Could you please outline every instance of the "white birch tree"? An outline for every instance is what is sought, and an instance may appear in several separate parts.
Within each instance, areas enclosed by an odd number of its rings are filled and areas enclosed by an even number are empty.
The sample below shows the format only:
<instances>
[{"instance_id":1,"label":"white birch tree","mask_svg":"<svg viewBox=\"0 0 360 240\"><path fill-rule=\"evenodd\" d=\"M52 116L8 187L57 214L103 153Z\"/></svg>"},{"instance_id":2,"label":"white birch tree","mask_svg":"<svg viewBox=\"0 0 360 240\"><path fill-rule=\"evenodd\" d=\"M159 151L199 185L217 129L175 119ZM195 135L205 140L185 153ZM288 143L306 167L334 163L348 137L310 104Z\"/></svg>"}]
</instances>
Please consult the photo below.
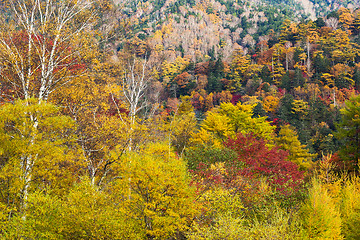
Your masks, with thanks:
<instances>
[{"instance_id":1,"label":"white birch tree","mask_svg":"<svg viewBox=\"0 0 360 240\"><path fill-rule=\"evenodd\" d=\"M27 99L34 97L46 101L50 93L54 91L57 87L68 82L77 74L82 71L78 71L80 64L80 51L84 51L84 45L79 39L84 36L86 30L90 27L93 16L91 12L92 1L87 0L9 0L9 9L1 17L0 46L0 65L1 69L0 74L1 81L8 84L14 92L16 97Z\"/></svg>"},{"instance_id":2,"label":"white birch tree","mask_svg":"<svg viewBox=\"0 0 360 240\"><path fill-rule=\"evenodd\" d=\"M118 107L118 114L123 122L126 123L127 120L129 125L128 136L128 143L127 151L129 152L133 151L134 138L135 134L135 130L137 122L137 114L142 110L147 107L151 104L147 97L148 95L148 91L151 86L151 78L148 63L146 59L141 60L134 57L128 61L128 64L125 68L124 74L122 79L120 83L122 100L125 102L129 111L128 115L128 119L121 118L123 117L119 110L119 107L113 96L113 100L114 104ZM128 199L131 200L132 188L132 180L130 174L128 178ZM152 108L151 112L152 114L157 107L157 104L155 104L150 108ZM130 156L128 163L129 165L129 169L131 169L132 161ZM157 99L158 95L158 92L152 93Z\"/></svg>"},{"instance_id":3,"label":"white birch tree","mask_svg":"<svg viewBox=\"0 0 360 240\"><path fill-rule=\"evenodd\" d=\"M84 49L86 43L83 39L91 25L93 17L91 0L10 0L0 4L8 4L7 11L2 12L0 20L0 81L3 89L0 93L1 97L12 100L18 98L25 99L24 103L27 107L35 98L39 104L47 101L49 96L56 88L69 82L77 75L81 74L85 71L81 67L81 53ZM23 175L24 187L21 193L23 201L22 207L26 208L30 185L33 179L33 169L39 156L35 153L24 151L19 160ZM30 117L33 130L30 136L21 136L30 139L28 148L32 148L37 138L39 122L38 112L23 112Z\"/></svg>"},{"instance_id":4,"label":"white birch tree","mask_svg":"<svg viewBox=\"0 0 360 240\"><path fill-rule=\"evenodd\" d=\"M134 59L129 60L127 66L125 67L124 74L119 84L121 88L120 97L127 107L128 111L129 111L127 119L122 118L119 111L119 115L123 122L128 121L129 127L129 135L128 150L131 151L133 146L134 134L137 122L137 116L141 110L149 107L150 111L146 111L145 118L149 118L154 112L158 106L159 89L153 84L150 72L150 68L147 59L138 59L134 58ZM117 107L119 105L114 101L115 99L113 97L113 101Z\"/></svg>"}]
</instances>

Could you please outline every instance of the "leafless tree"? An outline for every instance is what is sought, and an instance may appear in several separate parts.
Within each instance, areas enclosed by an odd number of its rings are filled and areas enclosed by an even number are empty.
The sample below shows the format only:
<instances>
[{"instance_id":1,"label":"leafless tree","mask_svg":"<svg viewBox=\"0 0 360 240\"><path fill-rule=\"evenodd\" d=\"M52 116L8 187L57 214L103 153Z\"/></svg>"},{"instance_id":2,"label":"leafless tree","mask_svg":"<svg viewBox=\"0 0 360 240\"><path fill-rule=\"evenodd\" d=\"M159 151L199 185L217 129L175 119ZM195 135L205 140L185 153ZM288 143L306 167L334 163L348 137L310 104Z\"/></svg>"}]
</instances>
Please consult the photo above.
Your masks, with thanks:
<instances>
[{"instance_id":1,"label":"leafless tree","mask_svg":"<svg viewBox=\"0 0 360 240\"><path fill-rule=\"evenodd\" d=\"M136 62L139 61L134 58L132 62L128 64L128 66L122 79L122 92L129 106L129 113L131 124L134 125L135 121L136 114L141 110L148 105L148 101L145 98L145 91L149 85L149 77L146 71L146 59L142 63Z\"/></svg>"},{"instance_id":2,"label":"leafless tree","mask_svg":"<svg viewBox=\"0 0 360 240\"><path fill-rule=\"evenodd\" d=\"M339 20L337 18L331 17L325 20L326 26L332 28L334 30L336 30L338 26Z\"/></svg>"}]
</instances>

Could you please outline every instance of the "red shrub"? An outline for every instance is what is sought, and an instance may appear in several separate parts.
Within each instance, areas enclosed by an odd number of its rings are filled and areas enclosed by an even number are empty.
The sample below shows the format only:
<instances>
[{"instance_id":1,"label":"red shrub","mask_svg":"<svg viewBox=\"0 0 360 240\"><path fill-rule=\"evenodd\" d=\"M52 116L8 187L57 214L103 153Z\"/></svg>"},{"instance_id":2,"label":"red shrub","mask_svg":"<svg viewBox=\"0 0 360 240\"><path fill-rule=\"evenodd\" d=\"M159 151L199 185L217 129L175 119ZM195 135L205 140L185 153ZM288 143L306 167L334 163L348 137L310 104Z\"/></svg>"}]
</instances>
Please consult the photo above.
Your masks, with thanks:
<instances>
[{"instance_id":1,"label":"red shrub","mask_svg":"<svg viewBox=\"0 0 360 240\"><path fill-rule=\"evenodd\" d=\"M247 176L245 177L253 178L266 177L269 184L281 193L286 194L290 193L298 188L304 177L302 172L298 171L298 166L294 163L286 160L288 153L275 147L271 149L268 148L265 141L257 138L251 134L243 136L241 133L237 135L236 139L229 139L225 144L225 146L236 151L238 155L237 162L232 163L228 173L234 178L238 175ZM240 167L243 163L245 166Z\"/></svg>"}]
</instances>

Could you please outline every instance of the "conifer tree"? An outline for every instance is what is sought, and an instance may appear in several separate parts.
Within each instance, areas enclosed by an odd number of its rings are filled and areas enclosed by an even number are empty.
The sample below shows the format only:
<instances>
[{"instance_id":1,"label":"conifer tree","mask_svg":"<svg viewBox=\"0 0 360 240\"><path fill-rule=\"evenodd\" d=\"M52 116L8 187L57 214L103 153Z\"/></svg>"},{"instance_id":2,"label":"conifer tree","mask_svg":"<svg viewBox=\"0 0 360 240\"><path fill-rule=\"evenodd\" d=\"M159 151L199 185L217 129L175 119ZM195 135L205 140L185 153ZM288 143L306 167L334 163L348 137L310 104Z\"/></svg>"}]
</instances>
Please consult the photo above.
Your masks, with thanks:
<instances>
[{"instance_id":1,"label":"conifer tree","mask_svg":"<svg viewBox=\"0 0 360 240\"><path fill-rule=\"evenodd\" d=\"M358 165L360 157L360 96L352 98L346 102L346 107L341 110L342 116L341 122L337 127L337 132L336 136L342 141L342 146L340 150L340 155L343 160L349 162L353 168L358 169Z\"/></svg>"}]
</instances>

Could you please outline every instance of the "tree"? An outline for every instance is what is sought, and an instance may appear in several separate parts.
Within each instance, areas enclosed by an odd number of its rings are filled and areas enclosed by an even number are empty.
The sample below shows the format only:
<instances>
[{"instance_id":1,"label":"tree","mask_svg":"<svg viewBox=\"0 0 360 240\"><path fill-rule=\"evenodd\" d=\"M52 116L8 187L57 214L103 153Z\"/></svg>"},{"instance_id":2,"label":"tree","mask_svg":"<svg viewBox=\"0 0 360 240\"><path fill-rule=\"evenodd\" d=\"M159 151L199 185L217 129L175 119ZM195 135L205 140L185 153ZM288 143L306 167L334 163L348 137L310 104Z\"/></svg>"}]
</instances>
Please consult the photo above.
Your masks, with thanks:
<instances>
[{"instance_id":1,"label":"tree","mask_svg":"<svg viewBox=\"0 0 360 240\"><path fill-rule=\"evenodd\" d=\"M360 223L360 211L359 213L360 205L360 178L356 176L352 176L345 179L344 185L341 191L341 196L342 200L340 203L340 211L342 215L343 225L342 223L343 228L343 232L346 239L356 239L360 238L360 232L357 227Z\"/></svg>"},{"instance_id":2,"label":"tree","mask_svg":"<svg viewBox=\"0 0 360 240\"><path fill-rule=\"evenodd\" d=\"M194 223L191 231L189 231L188 238L193 240L198 239L237 239L243 237L246 233L246 229L243 225L244 221L242 212L244 208L239 195L234 191L219 187L212 187L205 192L200 196L198 201L202 203L204 207L204 211L203 215L198 217L196 222Z\"/></svg>"},{"instance_id":3,"label":"tree","mask_svg":"<svg viewBox=\"0 0 360 240\"><path fill-rule=\"evenodd\" d=\"M283 125L279 131L279 135L275 140L276 145L280 147L280 148L289 152L288 160L297 164L298 165L300 170L305 170L310 168L311 166L312 154L309 153L305 145L302 145L298 139L298 135L294 128L289 125Z\"/></svg>"},{"instance_id":4,"label":"tree","mask_svg":"<svg viewBox=\"0 0 360 240\"><path fill-rule=\"evenodd\" d=\"M65 189L72 178L70 170L72 157L65 155L69 150L70 143L74 140L70 130L73 129L73 121L68 117L59 114L59 109L53 105L45 103L38 104L38 99L29 99L25 100L19 100L12 104L8 103L0 107L0 140L0 158L1 162L0 175L0 183L2 196L0 201L17 211L26 212L27 200L29 193L35 189L50 186L55 190ZM38 124L34 127L33 118L37 119ZM62 179L55 177L63 175Z\"/></svg>"},{"instance_id":5,"label":"tree","mask_svg":"<svg viewBox=\"0 0 360 240\"><path fill-rule=\"evenodd\" d=\"M313 63L313 67L316 73L320 74L324 73L329 72L330 68L330 64L329 60L325 55L324 57L323 52L317 52L315 56L314 57Z\"/></svg>"},{"instance_id":6,"label":"tree","mask_svg":"<svg viewBox=\"0 0 360 240\"><path fill-rule=\"evenodd\" d=\"M122 158L117 166L117 173L119 177L110 187L110 191L115 192L118 197L116 201L121 203L127 216L134 221L137 226L140 226L140 233L144 238L153 239L165 239L185 231L193 217L197 212L195 203L193 188L189 187L189 180L186 170L186 166L184 161L169 150L168 144L160 143L154 143L145 147L141 153L130 153ZM131 182L127 181L131 177Z\"/></svg>"},{"instance_id":7,"label":"tree","mask_svg":"<svg viewBox=\"0 0 360 240\"><path fill-rule=\"evenodd\" d=\"M64 239L127 239L131 238L134 239L139 238L139 227L128 217L124 213L122 205L118 204L117 197L115 193L105 190L101 191L98 187L93 185L86 177L81 182L74 185L66 196L61 202L61 206L59 210L60 214L57 216L61 231L60 232ZM35 208L33 210L36 214L36 207L37 199L33 199ZM80 217L74 217L75 216L82 216Z\"/></svg>"},{"instance_id":8,"label":"tree","mask_svg":"<svg viewBox=\"0 0 360 240\"><path fill-rule=\"evenodd\" d=\"M223 103L218 107L208 112L208 115L201 125L200 134L193 135L192 142L195 143L201 143L206 135L209 138L218 146L230 137L235 137L239 133L247 134L252 133L258 137L271 141L273 137L275 126L271 126L269 122L266 121L266 117L253 117L253 109L256 105L244 105L239 102L235 106L231 103Z\"/></svg>"},{"instance_id":9,"label":"tree","mask_svg":"<svg viewBox=\"0 0 360 240\"><path fill-rule=\"evenodd\" d=\"M351 25L352 31L356 34L358 34L360 30L360 15L358 14L357 13L355 19L353 19L353 24Z\"/></svg>"},{"instance_id":10,"label":"tree","mask_svg":"<svg viewBox=\"0 0 360 240\"><path fill-rule=\"evenodd\" d=\"M84 70L81 60L81 52L87 49L86 45L89 41L84 39L88 37L87 31L93 19L92 2L86 0L72 1L68 0L64 1L22 0L14 0L9 2L9 8L6 12L2 12L1 20L0 47L1 70L0 77L2 81L9 83L17 97L28 99L32 97L38 98L39 101L46 100L50 94L58 87L70 81L76 75L81 74Z\"/></svg>"},{"instance_id":11,"label":"tree","mask_svg":"<svg viewBox=\"0 0 360 240\"><path fill-rule=\"evenodd\" d=\"M345 8L341 8L338 10L339 18L339 22L345 29L349 29L349 27L353 24L354 18L353 14L351 13L349 9Z\"/></svg>"},{"instance_id":12,"label":"tree","mask_svg":"<svg viewBox=\"0 0 360 240\"><path fill-rule=\"evenodd\" d=\"M170 63L169 63L166 61L163 62L162 67L162 77L165 83L173 82L172 81L178 74L180 74L191 64L190 59L187 58L177 57L175 61Z\"/></svg>"},{"instance_id":13,"label":"tree","mask_svg":"<svg viewBox=\"0 0 360 240\"><path fill-rule=\"evenodd\" d=\"M6 99L13 100L18 97L26 100L15 103L17 113L10 113L8 119L3 118L4 124L14 116L15 120L11 134L17 134L23 142L22 148L11 150L15 151L25 151L15 157L21 164L23 187L21 194L23 211L25 209L31 181L33 181L35 171L39 164L47 165L59 161L59 154L54 152L44 157L44 151L60 151L58 147L51 147L52 141L56 142L50 134L63 130L60 126L65 126L63 120L54 121L54 130L50 127L42 129L44 124L43 120L56 112L53 106L49 106L45 103L53 91L72 80L75 76L80 75L84 72L87 46L91 45L91 40L88 30L91 26L94 16L91 1L84 0L74 1L69 0L61 1L25 0L14 0L9 2L9 9L1 12L0 54L1 64L0 80L11 89L13 96L5 96ZM24 132L16 132L17 128L23 128ZM48 142L43 139L47 133L49 138ZM10 110L9 105L3 110ZM52 154L56 155L51 158Z\"/></svg>"},{"instance_id":14,"label":"tree","mask_svg":"<svg viewBox=\"0 0 360 240\"><path fill-rule=\"evenodd\" d=\"M137 127L137 116L140 111L144 110L146 114L144 114L147 118L151 117L158 106L157 100L158 102L159 89L153 86L151 79L151 73L146 59L139 59L132 57L128 62L128 64L123 71L125 71L121 81L119 84L120 90L117 97L122 100L124 104L128 110L128 121L122 118L123 113L121 113L120 107L113 94L111 93L113 102L116 106L118 114L123 123L128 124L129 132L129 140L128 149L131 151L133 147L134 134ZM153 99L150 99L149 91L152 91ZM149 105L152 108L148 109Z\"/></svg>"},{"instance_id":15,"label":"tree","mask_svg":"<svg viewBox=\"0 0 360 240\"><path fill-rule=\"evenodd\" d=\"M199 218L203 222L195 223L187 238L191 240L218 239L247 239L251 240L262 239L281 239L285 240L298 239L300 238L300 225L297 220L297 216L287 212L274 204L273 206L269 206L264 209L261 209L261 214L266 215L261 217L257 216L253 219L245 215L241 217L234 214L235 213L241 211L246 213L249 209L241 205L243 205L235 191L231 191L224 189L211 189L201 198L209 208L211 213L215 211L215 216L210 223L207 218L203 219Z\"/></svg>"},{"instance_id":16,"label":"tree","mask_svg":"<svg viewBox=\"0 0 360 240\"><path fill-rule=\"evenodd\" d=\"M232 80L232 85L230 90L237 91L239 87L243 84L245 84L249 77L248 74L250 73L248 72L250 65L251 61L248 55L245 55L242 49L237 49L233 55L233 57L231 65L232 73L231 72Z\"/></svg>"},{"instance_id":17,"label":"tree","mask_svg":"<svg viewBox=\"0 0 360 240\"><path fill-rule=\"evenodd\" d=\"M358 51L358 46L350 41L349 32L339 29L332 32L327 36L321 37L320 42L321 46L325 54L329 55L333 65L337 63L343 63L347 65L352 62L354 62Z\"/></svg>"},{"instance_id":18,"label":"tree","mask_svg":"<svg viewBox=\"0 0 360 240\"><path fill-rule=\"evenodd\" d=\"M263 100L263 107L265 111L269 113L269 112L271 113L275 112L279 104L279 99L277 97L273 96L270 95L270 96L265 97Z\"/></svg>"},{"instance_id":19,"label":"tree","mask_svg":"<svg viewBox=\"0 0 360 240\"><path fill-rule=\"evenodd\" d=\"M271 83L269 84L273 83L271 76L271 73L268 66L266 65L265 64L262 68L260 74L259 72L259 76L263 81L264 82Z\"/></svg>"},{"instance_id":20,"label":"tree","mask_svg":"<svg viewBox=\"0 0 360 240\"><path fill-rule=\"evenodd\" d=\"M185 97L182 97L182 102L176 112L170 124L170 136L171 142L174 147L176 152L181 156L186 149L190 138L192 133L196 130L196 120L194 110L191 104L189 95Z\"/></svg>"},{"instance_id":21,"label":"tree","mask_svg":"<svg viewBox=\"0 0 360 240\"><path fill-rule=\"evenodd\" d=\"M292 22L288 19L287 19L282 23L281 30L279 40L282 42L291 41L289 42L295 43L298 38L298 31L299 31L298 27L296 23Z\"/></svg>"},{"instance_id":22,"label":"tree","mask_svg":"<svg viewBox=\"0 0 360 240\"><path fill-rule=\"evenodd\" d=\"M83 178L80 182L75 184L65 196L60 197L50 191L37 191L29 195L29 198L26 222L20 219L15 217L4 226L0 232L2 236L8 239L15 239L21 236L25 238L38 239L138 239L141 237L138 226L135 226L131 220L127 218L122 210L122 206L113 201L113 194L106 191L101 191L98 187L93 185L87 178Z\"/></svg>"},{"instance_id":23,"label":"tree","mask_svg":"<svg viewBox=\"0 0 360 240\"><path fill-rule=\"evenodd\" d=\"M277 43L271 48L272 50L271 74L272 80L275 84L280 84L282 76L286 73L286 72L281 62L281 58L283 54L286 50L284 46L279 43Z\"/></svg>"},{"instance_id":24,"label":"tree","mask_svg":"<svg viewBox=\"0 0 360 240\"><path fill-rule=\"evenodd\" d=\"M299 186L302 184L303 178L303 173L298 170L298 166L294 163L286 160L287 155L288 153L276 147L270 149L266 146L266 142L262 139L256 139L253 134L244 135L240 133L233 139L229 139L225 144L226 147L231 149L237 153L237 162L230 162L229 176L240 175L238 174L252 178L258 178L265 177L271 186L279 192L280 194L287 195L291 194L299 190ZM244 168L239 162L242 162L245 166ZM232 178L236 180L236 177Z\"/></svg>"},{"instance_id":25,"label":"tree","mask_svg":"<svg viewBox=\"0 0 360 240\"><path fill-rule=\"evenodd\" d=\"M129 64L127 69L125 69L125 74L122 80L121 86L123 95L128 105L131 125L135 125L135 118L137 113L142 109L146 107L148 103L145 98L145 91L148 86L149 80L148 72L146 70L146 61L139 62L135 57L132 62Z\"/></svg>"},{"instance_id":26,"label":"tree","mask_svg":"<svg viewBox=\"0 0 360 240\"><path fill-rule=\"evenodd\" d=\"M79 166L89 177L92 183L98 185L102 185L111 168L112 161L109 157L110 150L117 146L122 146L124 150L127 147L129 135L129 121L125 104L121 104L119 100L111 98L111 88L108 87L117 79L117 72L112 72L106 69L112 69L113 66L107 66L107 64L100 64L106 66L94 66L98 71L90 71L87 76L78 77L72 82L67 85L60 88L48 99L61 106L62 112L76 121L76 132L79 154L77 157ZM112 103L114 99L116 104Z\"/></svg>"},{"instance_id":27,"label":"tree","mask_svg":"<svg viewBox=\"0 0 360 240\"><path fill-rule=\"evenodd\" d=\"M341 109L342 117L341 121L337 126L337 131L336 135L338 139L342 142L340 150L340 155L343 160L349 162L354 169L358 169L358 167L360 156L360 96L352 98L345 102L346 106L345 108Z\"/></svg>"},{"instance_id":28,"label":"tree","mask_svg":"<svg viewBox=\"0 0 360 240\"><path fill-rule=\"evenodd\" d=\"M190 171L195 171L199 170L199 168L203 169L204 168L208 169L212 166L210 164L223 163L236 160L236 153L230 149L224 148L216 148L212 146L209 146L204 144L199 146L188 149L185 154L184 159L187 161L187 165Z\"/></svg>"},{"instance_id":29,"label":"tree","mask_svg":"<svg viewBox=\"0 0 360 240\"><path fill-rule=\"evenodd\" d=\"M312 186L309 190L309 197L306 201L304 206L301 208L300 213L303 223L303 238L310 239L343 239L341 232L341 219L339 210L338 210L334 200L330 195L327 190L318 180L314 179L312 182Z\"/></svg>"}]
</instances>

